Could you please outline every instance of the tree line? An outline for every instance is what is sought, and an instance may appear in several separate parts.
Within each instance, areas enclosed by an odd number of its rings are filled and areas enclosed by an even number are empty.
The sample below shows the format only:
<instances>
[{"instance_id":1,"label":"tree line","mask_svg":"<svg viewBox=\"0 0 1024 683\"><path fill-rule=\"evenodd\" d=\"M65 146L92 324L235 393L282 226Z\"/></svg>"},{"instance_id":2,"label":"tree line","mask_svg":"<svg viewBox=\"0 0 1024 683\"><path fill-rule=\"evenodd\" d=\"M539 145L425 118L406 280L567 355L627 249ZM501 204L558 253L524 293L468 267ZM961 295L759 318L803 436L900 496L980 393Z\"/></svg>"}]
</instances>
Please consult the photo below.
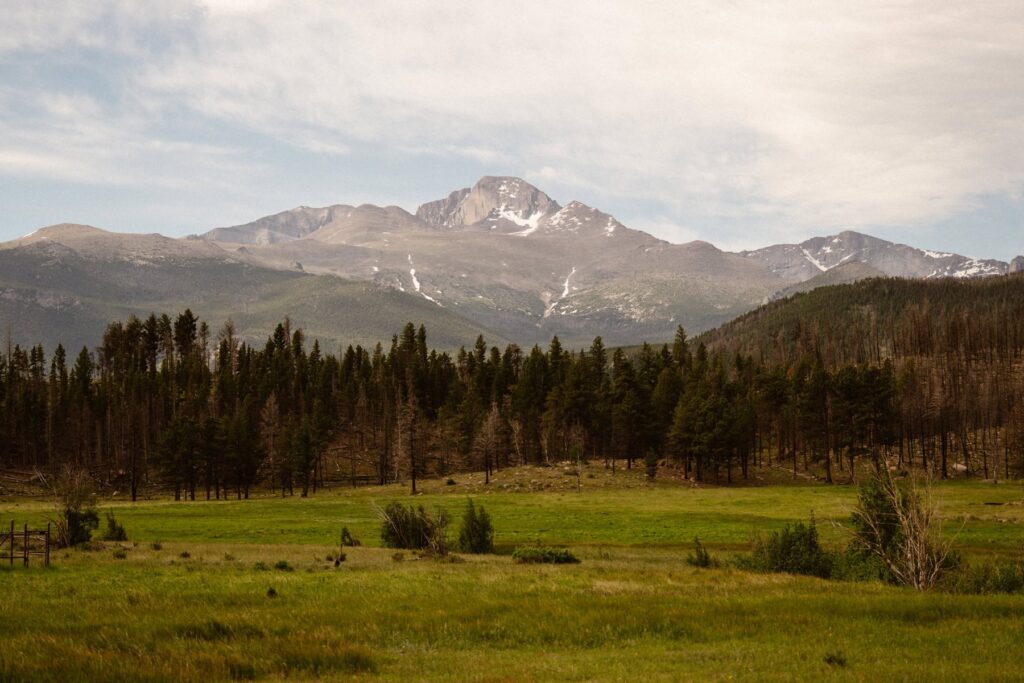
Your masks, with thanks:
<instances>
[{"instance_id":1,"label":"tree line","mask_svg":"<svg viewBox=\"0 0 1024 683\"><path fill-rule=\"evenodd\" d=\"M681 326L671 344L608 350L598 336L587 349L566 350L555 337L547 348L489 347L483 338L453 354L428 348L426 329L409 324L385 346L347 348L338 355L326 353L286 319L261 346L241 340L230 321L215 333L188 310L173 317L152 315L109 324L97 349L82 348L72 359L61 346L48 358L40 346L24 349L8 344L0 358L0 468L46 472L69 466L87 470L107 488L126 492L133 500L147 490L169 490L178 498L247 497L256 485L287 495L307 495L332 482L362 479L380 483L406 481L415 491L417 478L472 469L489 475L501 467L582 459L601 461L611 468L670 463L694 480L726 483L751 476L751 468L775 467L814 473L829 481L852 479L861 463L929 467L942 476L978 472L987 476L1020 476L1024 463L1024 418L1018 348L990 354L953 345L933 354L893 355L867 362L837 363L812 343L782 359L688 339Z\"/></svg>"}]
</instances>

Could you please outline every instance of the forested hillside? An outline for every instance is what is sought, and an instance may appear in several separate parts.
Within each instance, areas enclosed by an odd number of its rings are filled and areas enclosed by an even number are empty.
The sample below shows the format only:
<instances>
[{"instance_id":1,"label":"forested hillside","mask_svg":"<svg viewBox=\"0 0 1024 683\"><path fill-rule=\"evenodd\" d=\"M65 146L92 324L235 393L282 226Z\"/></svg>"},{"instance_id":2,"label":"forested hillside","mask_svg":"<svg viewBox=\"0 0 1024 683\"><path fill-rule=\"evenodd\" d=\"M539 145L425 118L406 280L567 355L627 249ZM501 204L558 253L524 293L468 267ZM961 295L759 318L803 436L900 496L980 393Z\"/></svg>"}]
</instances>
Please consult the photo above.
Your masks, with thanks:
<instances>
[{"instance_id":1,"label":"forested hillside","mask_svg":"<svg viewBox=\"0 0 1024 683\"><path fill-rule=\"evenodd\" d=\"M853 478L861 464L928 467L939 475L1020 476L1024 462L1024 408L1022 376L1024 277L971 282L878 280L820 290L769 305L693 343L680 328L672 345L609 352L598 337L586 351L566 351L555 337L547 348L490 347L483 338L453 355L429 349L426 329L410 324L386 346L348 348L339 356L330 355L285 320L261 346L241 342L230 322L215 333L190 312L111 323L95 354L84 348L70 355L61 347L48 359L42 347L6 349L0 356L0 468L47 472L65 465L86 468L109 487L137 496L146 490L172 489L178 497L245 495L255 486L305 495L328 483L361 478L386 483L468 469L488 472L507 465L589 459L631 468L639 460L654 477L659 463L675 463L686 477L720 484L748 478L753 468L782 467L832 480Z\"/></svg>"}]
</instances>

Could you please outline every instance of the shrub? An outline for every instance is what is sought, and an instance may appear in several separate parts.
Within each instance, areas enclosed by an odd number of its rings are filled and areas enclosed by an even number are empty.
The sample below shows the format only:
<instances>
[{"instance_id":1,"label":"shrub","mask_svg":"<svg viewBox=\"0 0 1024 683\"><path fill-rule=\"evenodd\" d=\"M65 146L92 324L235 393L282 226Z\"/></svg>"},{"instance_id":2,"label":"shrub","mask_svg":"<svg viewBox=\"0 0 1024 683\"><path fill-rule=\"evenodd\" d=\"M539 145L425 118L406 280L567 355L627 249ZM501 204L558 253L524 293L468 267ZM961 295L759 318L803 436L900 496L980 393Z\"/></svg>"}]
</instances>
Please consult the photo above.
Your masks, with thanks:
<instances>
[{"instance_id":1,"label":"shrub","mask_svg":"<svg viewBox=\"0 0 1024 683\"><path fill-rule=\"evenodd\" d=\"M841 668L846 666L847 662L845 655L840 651L827 652L823 660L828 665Z\"/></svg>"},{"instance_id":2,"label":"shrub","mask_svg":"<svg viewBox=\"0 0 1024 683\"><path fill-rule=\"evenodd\" d=\"M127 558L127 551L123 548L118 548L113 551L112 555L114 559L118 559L122 560Z\"/></svg>"},{"instance_id":3,"label":"shrub","mask_svg":"<svg viewBox=\"0 0 1024 683\"><path fill-rule=\"evenodd\" d=\"M288 562L284 560L280 560L273 565L275 570L290 572L294 571L294 569Z\"/></svg>"},{"instance_id":4,"label":"shrub","mask_svg":"<svg viewBox=\"0 0 1024 683\"><path fill-rule=\"evenodd\" d=\"M268 565L262 561L257 561L254 565L254 569L258 571L268 571L269 569Z\"/></svg>"},{"instance_id":5,"label":"shrub","mask_svg":"<svg viewBox=\"0 0 1024 683\"><path fill-rule=\"evenodd\" d=\"M113 513L109 511L105 513L106 521L106 527L102 539L106 541L126 541L128 537L125 528L117 522Z\"/></svg>"},{"instance_id":6,"label":"shrub","mask_svg":"<svg viewBox=\"0 0 1024 683\"><path fill-rule=\"evenodd\" d=\"M392 502L383 510L378 510L382 520L381 538L385 547L402 549L425 550L437 555L447 555L447 528L449 521L447 513L441 508L432 516L420 505L417 509L411 505L407 508L398 502Z\"/></svg>"},{"instance_id":7,"label":"shrub","mask_svg":"<svg viewBox=\"0 0 1024 683\"><path fill-rule=\"evenodd\" d=\"M269 587L266 593L267 597L272 599L277 598L279 594L278 593L274 587Z\"/></svg>"},{"instance_id":8,"label":"shrub","mask_svg":"<svg viewBox=\"0 0 1024 683\"><path fill-rule=\"evenodd\" d=\"M490 516L482 506L477 509L472 500L469 500L462 521L458 542L458 547L462 552L480 554L493 552L493 540L494 532Z\"/></svg>"},{"instance_id":9,"label":"shrub","mask_svg":"<svg viewBox=\"0 0 1024 683\"><path fill-rule=\"evenodd\" d=\"M188 551L184 551L179 554L179 558L184 559L189 559L191 556L189 552Z\"/></svg>"},{"instance_id":10,"label":"shrub","mask_svg":"<svg viewBox=\"0 0 1024 683\"><path fill-rule=\"evenodd\" d=\"M646 476L648 480L653 480L656 478L658 466L658 457L656 452L652 450L649 450L644 459Z\"/></svg>"},{"instance_id":11,"label":"shrub","mask_svg":"<svg viewBox=\"0 0 1024 683\"><path fill-rule=\"evenodd\" d=\"M962 565L958 571L951 572L954 578L949 582L948 588L954 592L970 594L1003 594L1024 593L1024 562L1018 560L974 565Z\"/></svg>"},{"instance_id":12,"label":"shrub","mask_svg":"<svg viewBox=\"0 0 1024 683\"><path fill-rule=\"evenodd\" d=\"M856 507L852 516L853 534L852 547L863 554L875 557L884 565L887 576L894 583L911 586L919 590L929 590L938 582L943 572L954 567L951 544L940 540L935 507L932 502L930 485L920 486L916 480L911 480L909 485L900 485L886 468L861 486Z\"/></svg>"},{"instance_id":13,"label":"shrub","mask_svg":"<svg viewBox=\"0 0 1024 683\"><path fill-rule=\"evenodd\" d=\"M759 571L816 576L822 578L829 578L832 573L835 558L821 547L813 516L808 524L798 523L791 526L787 525L782 531L774 532L766 539L755 539L755 545L749 563L749 567Z\"/></svg>"},{"instance_id":14,"label":"shrub","mask_svg":"<svg viewBox=\"0 0 1024 683\"><path fill-rule=\"evenodd\" d=\"M162 550L162 543L159 541L155 541L150 544L150 548L155 551L159 551Z\"/></svg>"},{"instance_id":15,"label":"shrub","mask_svg":"<svg viewBox=\"0 0 1024 683\"><path fill-rule=\"evenodd\" d=\"M452 486L456 485L456 481L452 478L448 478L445 482L446 486Z\"/></svg>"},{"instance_id":16,"label":"shrub","mask_svg":"<svg viewBox=\"0 0 1024 683\"><path fill-rule=\"evenodd\" d=\"M354 547L361 546L361 542L351 534L347 527L343 527L341 534L340 543L341 547Z\"/></svg>"},{"instance_id":17,"label":"shrub","mask_svg":"<svg viewBox=\"0 0 1024 683\"><path fill-rule=\"evenodd\" d=\"M539 563L550 564L576 564L581 561L567 549L563 548L558 548L534 546L519 547L514 551L512 556L514 561L521 564L535 564Z\"/></svg>"},{"instance_id":18,"label":"shrub","mask_svg":"<svg viewBox=\"0 0 1024 683\"><path fill-rule=\"evenodd\" d=\"M68 547L75 546L88 542L91 538L92 531L98 527L99 519L96 509L96 495L93 480L85 470L67 466L61 472L54 483L53 492L57 514L55 522L58 547Z\"/></svg>"},{"instance_id":19,"label":"shrub","mask_svg":"<svg viewBox=\"0 0 1024 683\"><path fill-rule=\"evenodd\" d=\"M719 566L719 562L713 558L696 536L694 539L694 552L687 556L686 560L689 565L700 568L710 568Z\"/></svg>"}]
</instances>

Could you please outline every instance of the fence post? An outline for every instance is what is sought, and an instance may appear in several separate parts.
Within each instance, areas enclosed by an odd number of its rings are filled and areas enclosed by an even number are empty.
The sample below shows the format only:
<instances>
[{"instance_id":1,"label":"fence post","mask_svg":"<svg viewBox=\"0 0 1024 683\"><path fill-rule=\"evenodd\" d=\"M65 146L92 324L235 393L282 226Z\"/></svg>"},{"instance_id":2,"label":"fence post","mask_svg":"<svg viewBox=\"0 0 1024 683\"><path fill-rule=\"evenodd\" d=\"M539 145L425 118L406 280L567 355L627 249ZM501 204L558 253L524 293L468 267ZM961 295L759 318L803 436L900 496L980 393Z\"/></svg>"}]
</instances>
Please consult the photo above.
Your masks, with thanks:
<instances>
[{"instance_id":1,"label":"fence post","mask_svg":"<svg viewBox=\"0 0 1024 683\"><path fill-rule=\"evenodd\" d=\"M45 543L45 547L44 566L49 566L50 548L50 522L48 522L46 532Z\"/></svg>"},{"instance_id":2,"label":"fence post","mask_svg":"<svg viewBox=\"0 0 1024 683\"><path fill-rule=\"evenodd\" d=\"M24 524L23 547L23 566L28 566L29 560L29 532L27 523Z\"/></svg>"},{"instance_id":3,"label":"fence post","mask_svg":"<svg viewBox=\"0 0 1024 683\"><path fill-rule=\"evenodd\" d=\"M14 562L15 553L14 548L14 540L15 524L13 519L10 526L10 565L13 566Z\"/></svg>"}]
</instances>

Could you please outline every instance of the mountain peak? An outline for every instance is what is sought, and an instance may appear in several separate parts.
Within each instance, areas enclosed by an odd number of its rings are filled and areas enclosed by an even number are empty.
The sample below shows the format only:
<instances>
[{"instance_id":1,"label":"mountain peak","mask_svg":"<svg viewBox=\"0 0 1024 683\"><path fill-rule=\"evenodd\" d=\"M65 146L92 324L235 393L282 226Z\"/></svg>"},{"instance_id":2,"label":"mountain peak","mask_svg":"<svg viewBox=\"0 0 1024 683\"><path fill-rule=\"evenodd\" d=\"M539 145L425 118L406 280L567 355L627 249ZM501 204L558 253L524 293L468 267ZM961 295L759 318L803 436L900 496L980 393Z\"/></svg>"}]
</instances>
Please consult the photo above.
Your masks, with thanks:
<instances>
[{"instance_id":1,"label":"mountain peak","mask_svg":"<svg viewBox=\"0 0 1024 683\"><path fill-rule=\"evenodd\" d=\"M521 178L509 176L483 176L473 187L455 191L446 198L421 205L416 212L417 217L433 225L444 228L454 228L474 226L505 232L513 232L536 227L538 220L559 211L559 205L546 194Z\"/></svg>"}]
</instances>

